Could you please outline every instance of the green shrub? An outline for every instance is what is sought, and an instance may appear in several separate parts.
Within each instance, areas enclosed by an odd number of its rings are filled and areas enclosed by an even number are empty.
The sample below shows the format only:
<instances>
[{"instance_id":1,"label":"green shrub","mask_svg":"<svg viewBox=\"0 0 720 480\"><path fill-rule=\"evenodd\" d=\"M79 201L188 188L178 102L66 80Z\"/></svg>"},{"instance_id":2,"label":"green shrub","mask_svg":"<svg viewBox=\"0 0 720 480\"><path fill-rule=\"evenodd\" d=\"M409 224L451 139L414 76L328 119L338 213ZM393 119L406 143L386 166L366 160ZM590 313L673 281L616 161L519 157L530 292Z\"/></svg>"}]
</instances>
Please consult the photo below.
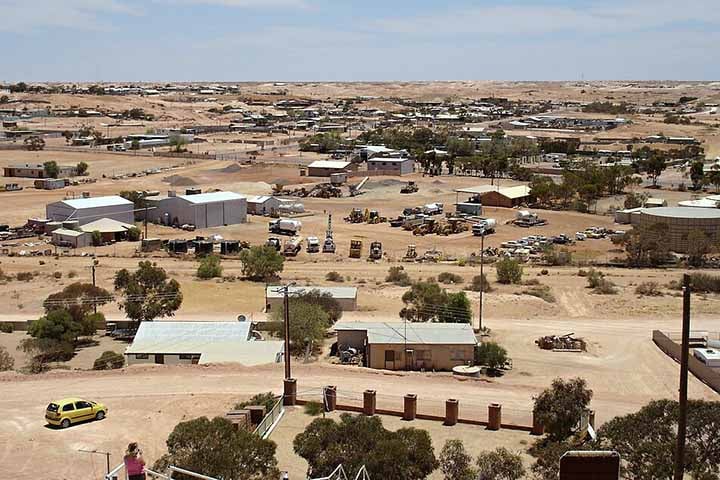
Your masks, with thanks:
<instances>
[{"instance_id":1,"label":"green shrub","mask_svg":"<svg viewBox=\"0 0 720 480\"><path fill-rule=\"evenodd\" d=\"M617 294L618 291L613 282L605 278L603 273L594 269L589 269L587 276L588 287L592 289L594 294L610 295Z\"/></svg>"},{"instance_id":2,"label":"green shrub","mask_svg":"<svg viewBox=\"0 0 720 480\"><path fill-rule=\"evenodd\" d=\"M70 270L68 273L68 278L72 279L76 277L77 276L77 272L73 270Z\"/></svg>"},{"instance_id":3,"label":"green shrub","mask_svg":"<svg viewBox=\"0 0 720 480\"><path fill-rule=\"evenodd\" d=\"M31 281L34 277L34 273L32 272L20 272L16 274L16 279L19 281Z\"/></svg>"},{"instance_id":4,"label":"green shrub","mask_svg":"<svg viewBox=\"0 0 720 480\"><path fill-rule=\"evenodd\" d=\"M484 292L490 292L492 289L486 275L483 272L482 277L479 275L474 276L470 285L469 290L478 292L482 290Z\"/></svg>"},{"instance_id":5,"label":"green shrub","mask_svg":"<svg viewBox=\"0 0 720 480\"><path fill-rule=\"evenodd\" d=\"M545 285L541 285L539 286L535 286L531 288L522 290L521 294L533 296L541 299L549 303L554 303L556 299L549 286Z\"/></svg>"},{"instance_id":6,"label":"green shrub","mask_svg":"<svg viewBox=\"0 0 720 480\"><path fill-rule=\"evenodd\" d=\"M12 370L15 364L14 359L7 350L4 346L0 346L0 371L5 371Z\"/></svg>"},{"instance_id":7,"label":"green shrub","mask_svg":"<svg viewBox=\"0 0 720 480\"><path fill-rule=\"evenodd\" d=\"M499 261L495 264L497 277L498 277L498 282L504 284L519 284L522 279L523 269L518 260L506 257Z\"/></svg>"},{"instance_id":8,"label":"green shrub","mask_svg":"<svg viewBox=\"0 0 720 480\"><path fill-rule=\"evenodd\" d=\"M463 277L459 275L449 272L443 272L438 275L437 280L438 282L446 284L456 284L463 283Z\"/></svg>"},{"instance_id":9,"label":"green shrub","mask_svg":"<svg viewBox=\"0 0 720 480\"><path fill-rule=\"evenodd\" d=\"M663 294L659 287L657 282L650 281L648 282L644 282L638 285L635 290L635 293L641 296L662 296Z\"/></svg>"},{"instance_id":10,"label":"green shrub","mask_svg":"<svg viewBox=\"0 0 720 480\"><path fill-rule=\"evenodd\" d=\"M411 280L408 274L404 270L404 266L394 266L389 268L385 281L396 285L405 287L411 285Z\"/></svg>"},{"instance_id":11,"label":"green shrub","mask_svg":"<svg viewBox=\"0 0 720 480\"><path fill-rule=\"evenodd\" d=\"M14 329L12 324L10 323L1 323L0 326L0 332L5 333L12 333Z\"/></svg>"},{"instance_id":12,"label":"green shrub","mask_svg":"<svg viewBox=\"0 0 720 480\"><path fill-rule=\"evenodd\" d=\"M139 241L141 236L141 232L139 228L134 226L133 226L128 229L127 233L128 237L128 241L133 241L131 242Z\"/></svg>"},{"instance_id":13,"label":"green shrub","mask_svg":"<svg viewBox=\"0 0 720 480\"><path fill-rule=\"evenodd\" d=\"M221 260L219 256L213 254L202 258L200 261L200 264L197 270L197 277L201 279L208 279L220 277L222 276L222 269Z\"/></svg>"},{"instance_id":14,"label":"green shrub","mask_svg":"<svg viewBox=\"0 0 720 480\"><path fill-rule=\"evenodd\" d=\"M491 370L496 370L503 366L508 360L507 351L501 346L495 342L483 342L476 346L474 354L476 365L486 366Z\"/></svg>"},{"instance_id":15,"label":"green shrub","mask_svg":"<svg viewBox=\"0 0 720 480\"><path fill-rule=\"evenodd\" d=\"M124 355L111 351L104 351L94 362L93 366L93 370L105 370L118 369L123 367L125 362Z\"/></svg>"},{"instance_id":16,"label":"green shrub","mask_svg":"<svg viewBox=\"0 0 720 480\"><path fill-rule=\"evenodd\" d=\"M324 410L323 406L320 402L312 401L308 401L304 406L304 412L311 416L317 416L321 414Z\"/></svg>"},{"instance_id":17,"label":"green shrub","mask_svg":"<svg viewBox=\"0 0 720 480\"><path fill-rule=\"evenodd\" d=\"M61 279L62 277L62 272L58 271L56 271L53 273L53 277L56 279Z\"/></svg>"},{"instance_id":18,"label":"green shrub","mask_svg":"<svg viewBox=\"0 0 720 480\"><path fill-rule=\"evenodd\" d=\"M522 282L523 285L528 286L536 286L541 284L540 280L536 278L532 278Z\"/></svg>"},{"instance_id":19,"label":"green shrub","mask_svg":"<svg viewBox=\"0 0 720 480\"><path fill-rule=\"evenodd\" d=\"M331 271L327 273L325 277L326 281L336 282L340 283L345 281L342 275L336 271Z\"/></svg>"},{"instance_id":20,"label":"green shrub","mask_svg":"<svg viewBox=\"0 0 720 480\"><path fill-rule=\"evenodd\" d=\"M553 266L564 266L570 264L572 261L572 254L568 249L564 248L559 250L552 246L548 246L543 252L543 262L548 265Z\"/></svg>"},{"instance_id":21,"label":"green shrub","mask_svg":"<svg viewBox=\"0 0 720 480\"><path fill-rule=\"evenodd\" d=\"M690 276L690 282L692 292L711 293L720 293L720 276L701 273L692 273Z\"/></svg>"},{"instance_id":22,"label":"green shrub","mask_svg":"<svg viewBox=\"0 0 720 480\"><path fill-rule=\"evenodd\" d=\"M279 397L274 394L275 393L269 391L269 392L254 394L249 400L240 402L235 404L234 409L239 410L244 409L249 406L253 406L258 405L265 407L266 412L269 412L278 401Z\"/></svg>"}]
</instances>

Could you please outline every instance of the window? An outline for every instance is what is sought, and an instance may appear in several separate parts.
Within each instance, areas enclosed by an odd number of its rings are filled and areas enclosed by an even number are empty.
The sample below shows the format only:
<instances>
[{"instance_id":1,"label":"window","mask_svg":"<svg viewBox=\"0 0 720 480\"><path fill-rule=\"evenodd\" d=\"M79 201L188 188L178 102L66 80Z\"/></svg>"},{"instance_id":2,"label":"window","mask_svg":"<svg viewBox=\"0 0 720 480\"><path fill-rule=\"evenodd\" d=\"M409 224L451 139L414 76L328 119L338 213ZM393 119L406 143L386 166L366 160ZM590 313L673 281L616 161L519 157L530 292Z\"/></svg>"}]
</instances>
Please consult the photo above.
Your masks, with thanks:
<instances>
[{"instance_id":1,"label":"window","mask_svg":"<svg viewBox=\"0 0 720 480\"><path fill-rule=\"evenodd\" d=\"M53 412L57 412L59 408L58 404L50 403L47 408L47 410Z\"/></svg>"},{"instance_id":2,"label":"window","mask_svg":"<svg viewBox=\"0 0 720 480\"><path fill-rule=\"evenodd\" d=\"M73 404L71 403L64 405L62 409L63 412L73 411L75 409Z\"/></svg>"},{"instance_id":3,"label":"window","mask_svg":"<svg viewBox=\"0 0 720 480\"><path fill-rule=\"evenodd\" d=\"M385 353L385 361L388 362L394 362L395 360L395 351L393 350L386 350Z\"/></svg>"},{"instance_id":4,"label":"window","mask_svg":"<svg viewBox=\"0 0 720 480\"><path fill-rule=\"evenodd\" d=\"M76 402L75 405L76 409L80 409L91 408L91 404L87 402L83 401L78 401L80 402Z\"/></svg>"},{"instance_id":5,"label":"window","mask_svg":"<svg viewBox=\"0 0 720 480\"><path fill-rule=\"evenodd\" d=\"M136 353L135 358L139 360L144 360L149 359L149 355L147 354L137 354Z\"/></svg>"},{"instance_id":6,"label":"window","mask_svg":"<svg viewBox=\"0 0 720 480\"><path fill-rule=\"evenodd\" d=\"M466 359L465 349L451 349L451 360L456 361L465 361Z\"/></svg>"},{"instance_id":7,"label":"window","mask_svg":"<svg viewBox=\"0 0 720 480\"><path fill-rule=\"evenodd\" d=\"M192 360L193 356L192 354L180 354L179 357L180 360Z\"/></svg>"},{"instance_id":8,"label":"window","mask_svg":"<svg viewBox=\"0 0 720 480\"><path fill-rule=\"evenodd\" d=\"M432 360L432 351L430 350L417 350L416 353L416 359L419 360L424 361L428 361Z\"/></svg>"}]
</instances>

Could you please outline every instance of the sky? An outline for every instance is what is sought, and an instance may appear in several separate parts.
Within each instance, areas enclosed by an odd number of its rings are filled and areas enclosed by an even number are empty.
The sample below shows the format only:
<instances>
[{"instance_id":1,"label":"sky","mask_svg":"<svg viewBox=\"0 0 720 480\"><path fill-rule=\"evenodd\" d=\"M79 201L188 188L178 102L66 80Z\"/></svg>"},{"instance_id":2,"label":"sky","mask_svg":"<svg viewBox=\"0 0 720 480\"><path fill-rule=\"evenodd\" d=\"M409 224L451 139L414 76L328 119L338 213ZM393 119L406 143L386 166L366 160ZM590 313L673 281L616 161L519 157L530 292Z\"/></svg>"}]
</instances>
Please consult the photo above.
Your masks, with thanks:
<instances>
[{"instance_id":1,"label":"sky","mask_svg":"<svg viewBox=\"0 0 720 480\"><path fill-rule=\"evenodd\" d=\"M378 81L449 80L720 80L720 0L317 0L0 0L0 81L49 81L106 82L139 81Z\"/></svg>"}]
</instances>

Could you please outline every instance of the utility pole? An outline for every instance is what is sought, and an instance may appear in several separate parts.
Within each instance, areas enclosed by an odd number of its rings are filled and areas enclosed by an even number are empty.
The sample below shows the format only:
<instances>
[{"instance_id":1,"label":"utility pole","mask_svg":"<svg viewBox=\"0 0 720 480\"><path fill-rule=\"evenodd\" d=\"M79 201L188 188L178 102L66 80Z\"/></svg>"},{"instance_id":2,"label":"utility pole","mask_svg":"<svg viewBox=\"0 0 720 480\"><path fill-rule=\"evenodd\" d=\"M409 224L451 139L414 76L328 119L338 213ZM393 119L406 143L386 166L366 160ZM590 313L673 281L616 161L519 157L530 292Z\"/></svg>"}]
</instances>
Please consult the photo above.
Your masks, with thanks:
<instances>
[{"instance_id":1,"label":"utility pole","mask_svg":"<svg viewBox=\"0 0 720 480\"><path fill-rule=\"evenodd\" d=\"M284 338L284 346L285 352L284 356L285 364L285 379L291 379L290 348L290 332L289 323L290 319L289 312L289 286L285 286L283 289L284 299Z\"/></svg>"},{"instance_id":2,"label":"utility pole","mask_svg":"<svg viewBox=\"0 0 720 480\"><path fill-rule=\"evenodd\" d=\"M481 237L481 249L480 258L481 262L480 269L480 276L481 278L480 283L479 306L479 330L482 335L483 323L483 301L484 279L484 243L485 231L483 230Z\"/></svg>"},{"instance_id":3,"label":"utility pole","mask_svg":"<svg viewBox=\"0 0 720 480\"><path fill-rule=\"evenodd\" d=\"M148 237L148 221L147 217L148 213L148 208L149 207L145 206L144 213L144 239L147 239Z\"/></svg>"},{"instance_id":4,"label":"utility pole","mask_svg":"<svg viewBox=\"0 0 720 480\"><path fill-rule=\"evenodd\" d=\"M92 277L92 281L93 287L96 287L96 264L97 260L93 259L92 266L91 264ZM94 313L97 314L97 302L93 302Z\"/></svg>"},{"instance_id":5,"label":"utility pole","mask_svg":"<svg viewBox=\"0 0 720 480\"><path fill-rule=\"evenodd\" d=\"M680 376L679 401L679 409L678 428L674 474L674 480L682 480L684 475L685 451L686 432L687 426L688 402L687 394L688 386L689 339L690 331L690 301L691 295L690 276L686 273L683 277L683 294L682 327L681 356L680 361L681 365Z\"/></svg>"}]
</instances>

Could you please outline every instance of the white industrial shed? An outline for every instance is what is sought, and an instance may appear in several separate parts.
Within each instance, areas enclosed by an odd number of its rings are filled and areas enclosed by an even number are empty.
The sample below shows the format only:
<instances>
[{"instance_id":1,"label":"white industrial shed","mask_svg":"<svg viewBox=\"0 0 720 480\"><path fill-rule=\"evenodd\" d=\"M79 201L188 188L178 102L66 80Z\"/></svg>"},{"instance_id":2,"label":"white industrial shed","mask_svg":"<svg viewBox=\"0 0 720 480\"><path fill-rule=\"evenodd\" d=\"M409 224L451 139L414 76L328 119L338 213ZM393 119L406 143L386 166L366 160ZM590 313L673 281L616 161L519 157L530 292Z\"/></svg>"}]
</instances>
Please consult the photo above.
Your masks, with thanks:
<instances>
[{"instance_id":1,"label":"white industrial shed","mask_svg":"<svg viewBox=\"0 0 720 480\"><path fill-rule=\"evenodd\" d=\"M337 301L340 307L344 311L352 311L357 310L357 299L358 289L355 287L348 287L300 286L291 286L288 290L290 296L297 296L315 291L321 294L327 294ZM271 310L274 308L281 308L284 300L284 294L280 292L279 286L267 286L265 295L266 299L266 310Z\"/></svg>"},{"instance_id":2,"label":"white industrial shed","mask_svg":"<svg viewBox=\"0 0 720 480\"><path fill-rule=\"evenodd\" d=\"M252 339L250 322L214 322L158 321L141 323L131 346L127 348L125 354L128 365L147 363L164 364L197 364L230 362L241 363L249 366L281 361L283 353L283 341L257 341Z\"/></svg>"},{"instance_id":3,"label":"white industrial shed","mask_svg":"<svg viewBox=\"0 0 720 480\"><path fill-rule=\"evenodd\" d=\"M90 233L74 230L60 228L52 231L52 243L57 246L68 246L74 248L81 248L89 246L92 244L92 237Z\"/></svg>"},{"instance_id":4,"label":"white industrial shed","mask_svg":"<svg viewBox=\"0 0 720 480\"><path fill-rule=\"evenodd\" d=\"M149 216L158 219L160 223L172 225L190 224L200 228L208 228L243 223L247 222L247 197L234 192L213 192L201 194L169 196L152 201L157 210Z\"/></svg>"},{"instance_id":5,"label":"white industrial shed","mask_svg":"<svg viewBox=\"0 0 720 480\"><path fill-rule=\"evenodd\" d=\"M277 210L281 203L280 199L270 196L265 195L263 196L255 196L247 198L247 210L249 214L260 215L269 215L273 210Z\"/></svg>"},{"instance_id":6,"label":"white industrial shed","mask_svg":"<svg viewBox=\"0 0 720 480\"><path fill-rule=\"evenodd\" d=\"M58 221L77 220L79 225L82 225L93 222L102 218L107 218L129 224L134 223L134 203L122 197L116 195L114 196L92 197L88 198L68 199L52 203L46 205L46 217L52 221Z\"/></svg>"}]
</instances>

